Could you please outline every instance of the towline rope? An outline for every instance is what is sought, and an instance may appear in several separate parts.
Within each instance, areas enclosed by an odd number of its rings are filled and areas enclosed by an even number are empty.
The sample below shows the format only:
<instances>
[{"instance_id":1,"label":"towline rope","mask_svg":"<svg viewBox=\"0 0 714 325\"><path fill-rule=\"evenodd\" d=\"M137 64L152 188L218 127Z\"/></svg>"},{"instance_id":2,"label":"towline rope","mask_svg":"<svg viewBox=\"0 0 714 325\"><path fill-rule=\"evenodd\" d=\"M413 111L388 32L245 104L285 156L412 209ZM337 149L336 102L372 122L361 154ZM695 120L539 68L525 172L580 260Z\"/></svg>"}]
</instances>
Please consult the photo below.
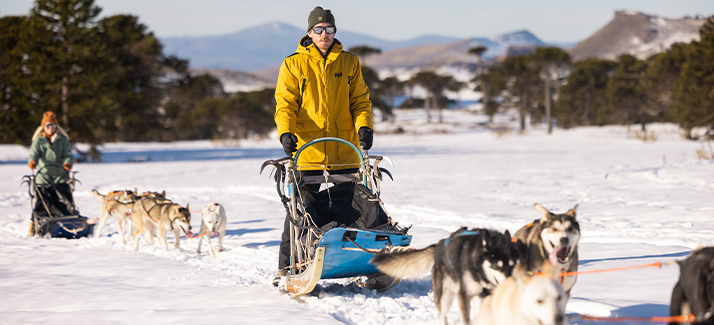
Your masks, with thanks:
<instances>
[{"instance_id":1,"label":"towline rope","mask_svg":"<svg viewBox=\"0 0 714 325\"><path fill-rule=\"evenodd\" d=\"M682 323L686 322L691 323L703 322L711 318L713 312L710 310L703 314L695 315L692 313L686 315L668 316L638 317L600 317L584 315L577 315L569 316L569 318L576 320L609 322L642 322L665 323Z\"/></svg>"},{"instance_id":2,"label":"towline rope","mask_svg":"<svg viewBox=\"0 0 714 325\"><path fill-rule=\"evenodd\" d=\"M607 272L619 271L631 269L653 267L657 267L661 268L663 266L667 266L676 262L667 262L663 263L658 261L659 262L655 262L647 264L631 266L614 268L596 270L584 271L579 271L559 273L558 276L562 277L578 275L583 274L602 273ZM534 275L543 275L543 272L535 272Z\"/></svg>"},{"instance_id":3,"label":"towline rope","mask_svg":"<svg viewBox=\"0 0 714 325\"><path fill-rule=\"evenodd\" d=\"M185 237L193 239L198 238L207 234L209 232L207 232L192 236L189 236L184 230ZM216 232L211 232L209 237L217 236L219 234Z\"/></svg>"}]
</instances>

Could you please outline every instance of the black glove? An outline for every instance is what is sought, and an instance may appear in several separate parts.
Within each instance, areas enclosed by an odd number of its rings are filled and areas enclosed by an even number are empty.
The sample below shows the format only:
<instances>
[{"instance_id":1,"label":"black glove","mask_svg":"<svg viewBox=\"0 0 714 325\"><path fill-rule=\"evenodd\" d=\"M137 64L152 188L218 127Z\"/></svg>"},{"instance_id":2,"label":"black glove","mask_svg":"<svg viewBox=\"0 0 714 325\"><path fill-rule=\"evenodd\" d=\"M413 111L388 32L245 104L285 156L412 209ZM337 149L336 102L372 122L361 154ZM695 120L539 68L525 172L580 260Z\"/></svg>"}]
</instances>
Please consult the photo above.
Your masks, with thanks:
<instances>
[{"instance_id":1,"label":"black glove","mask_svg":"<svg viewBox=\"0 0 714 325\"><path fill-rule=\"evenodd\" d=\"M358 131L358 133L360 144L364 150L368 150L372 147L373 141L373 134L372 130L368 127L361 127Z\"/></svg>"},{"instance_id":2,"label":"black glove","mask_svg":"<svg viewBox=\"0 0 714 325\"><path fill-rule=\"evenodd\" d=\"M292 157L292 153L296 151L297 151L297 142L298 140L296 136L290 133L285 133L281 135L280 141L282 145L287 156Z\"/></svg>"}]
</instances>

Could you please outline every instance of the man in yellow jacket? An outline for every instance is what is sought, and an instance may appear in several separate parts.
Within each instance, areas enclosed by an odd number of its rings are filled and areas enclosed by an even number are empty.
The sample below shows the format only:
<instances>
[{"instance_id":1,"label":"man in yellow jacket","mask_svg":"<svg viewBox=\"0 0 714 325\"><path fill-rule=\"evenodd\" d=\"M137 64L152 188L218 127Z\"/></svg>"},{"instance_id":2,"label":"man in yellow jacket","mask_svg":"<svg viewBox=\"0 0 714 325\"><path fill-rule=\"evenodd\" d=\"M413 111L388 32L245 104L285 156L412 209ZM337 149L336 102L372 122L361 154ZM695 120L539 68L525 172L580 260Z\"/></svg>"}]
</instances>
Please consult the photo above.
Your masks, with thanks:
<instances>
[{"instance_id":1,"label":"man in yellow jacket","mask_svg":"<svg viewBox=\"0 0 714 325\"><path fill-rule=\"evenodd\" d=\"M280 69L275 95L276 103L275 119L281 143L287 156L292 156L295 151L306 143L322 137L337 137L351 142L356 146L361 145L364 150L371 149L373 138L373 119L369 97L369 90L363 79L360 64L357 56L343 50L342 44L334 38L336 33L335 19L330 10L326 10L318 6L313 9L308 18L307 35L301 39L296 52L285 59ZM322 142L307 148L302 151L296 164L304 170L322 174L323 167L331 173L354 172L359 166L359 158L351 147L335 142ZM289 221L286 219L280 247L279 266L278 275L272 283L277 287L281 276L285 276L290 254ZM319 188L308 188L312 192L318 192Z\"/></svg>"}]
</instances>

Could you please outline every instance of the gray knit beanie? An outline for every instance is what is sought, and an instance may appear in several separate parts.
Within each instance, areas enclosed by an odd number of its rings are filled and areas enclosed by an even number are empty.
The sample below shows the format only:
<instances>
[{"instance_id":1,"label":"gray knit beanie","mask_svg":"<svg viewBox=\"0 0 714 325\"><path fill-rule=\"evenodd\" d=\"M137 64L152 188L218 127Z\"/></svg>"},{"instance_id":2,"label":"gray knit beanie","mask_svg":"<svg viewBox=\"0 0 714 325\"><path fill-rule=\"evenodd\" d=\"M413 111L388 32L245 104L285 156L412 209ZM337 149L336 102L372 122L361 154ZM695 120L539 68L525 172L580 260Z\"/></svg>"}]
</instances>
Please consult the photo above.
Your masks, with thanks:
<instances>
[{"instance_id":1,"label":"gray knit beanie","mask_svg":"<svg viewBox=\"0 0 714 325\"><path fill-rule=\"evenodd\" d=\"M335 21L334 17L329 9L326 10L319 6L316 6L311 12L308 18L308 24L307 33L318 23L325 22L329 23L336 28Z\"/></svg>"}]
</instances>

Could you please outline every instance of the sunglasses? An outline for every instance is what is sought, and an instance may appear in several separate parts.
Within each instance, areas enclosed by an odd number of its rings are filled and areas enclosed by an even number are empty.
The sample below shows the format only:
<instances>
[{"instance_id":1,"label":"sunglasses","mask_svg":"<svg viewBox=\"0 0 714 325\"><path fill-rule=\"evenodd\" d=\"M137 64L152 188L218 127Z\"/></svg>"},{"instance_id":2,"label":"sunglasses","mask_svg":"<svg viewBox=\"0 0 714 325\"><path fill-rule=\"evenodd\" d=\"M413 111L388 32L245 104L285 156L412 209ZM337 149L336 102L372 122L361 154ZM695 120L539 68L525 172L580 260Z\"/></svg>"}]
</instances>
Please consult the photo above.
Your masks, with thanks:
<instances>
[{"instance_id":1,"label":"sunglasses","mask_svg":"<svg viewBox=\"0 0 714 325\"><path fill-rule=\"evenodd\" d=\"M312 30L314 33L319 35L323 33L324 30L327 34L333 34L336 32L336 28L333 26L328 26L326 27L313 27Z\"/></svg>"},{"instance_id":2,"label":"sunglasses","mask_svg":"<svg viewBox=\"0 0 714 325\"><path fill-rule=\"evenodd\" d=\"M45 126L43 127L50 128L54 128L58 126L55 124L45 124Z\"/></svg>"}]
</instances>

